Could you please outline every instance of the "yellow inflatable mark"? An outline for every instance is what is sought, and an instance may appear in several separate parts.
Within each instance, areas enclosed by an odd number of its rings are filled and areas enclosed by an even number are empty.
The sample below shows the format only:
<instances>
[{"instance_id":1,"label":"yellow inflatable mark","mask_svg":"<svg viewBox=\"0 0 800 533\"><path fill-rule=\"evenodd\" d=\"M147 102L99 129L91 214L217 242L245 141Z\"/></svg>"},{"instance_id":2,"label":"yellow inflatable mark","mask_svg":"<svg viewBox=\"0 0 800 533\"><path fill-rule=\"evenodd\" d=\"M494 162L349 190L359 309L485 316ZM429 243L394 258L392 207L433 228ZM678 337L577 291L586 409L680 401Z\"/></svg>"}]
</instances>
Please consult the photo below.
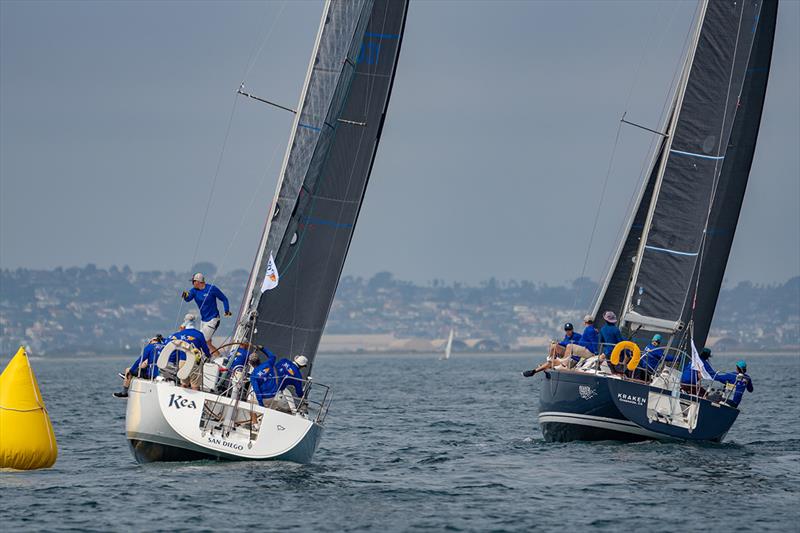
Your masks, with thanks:
<instances>
[{"instance_id":1,"label":"yellow inflatable mark","mask_svg":"<svg viewBox=\"0 0 800 533\"><path fill-rule=\"evenodd\" d=\"M0 376L0 467L27 470L50 467L56 462L58 450L53 428L46 410L38 385L31 368L24 348L21 347Z\"/></svg>"},{"instance_id":2,"label":"yellow inflatable mark","mask_svg":"<svg viewBox=\"0 0 800 533\"><path fill-rule=\"evenodd\" d=\"M616 344L611 354L611 363L615 365L619 364L621 352L624 350L631 350L633 353L631 360L627 363L627 369L631 371L635 370L637 368L641 355L641 350L634 342L628 341L623 341Z\"/></svg>"}]
</instances>

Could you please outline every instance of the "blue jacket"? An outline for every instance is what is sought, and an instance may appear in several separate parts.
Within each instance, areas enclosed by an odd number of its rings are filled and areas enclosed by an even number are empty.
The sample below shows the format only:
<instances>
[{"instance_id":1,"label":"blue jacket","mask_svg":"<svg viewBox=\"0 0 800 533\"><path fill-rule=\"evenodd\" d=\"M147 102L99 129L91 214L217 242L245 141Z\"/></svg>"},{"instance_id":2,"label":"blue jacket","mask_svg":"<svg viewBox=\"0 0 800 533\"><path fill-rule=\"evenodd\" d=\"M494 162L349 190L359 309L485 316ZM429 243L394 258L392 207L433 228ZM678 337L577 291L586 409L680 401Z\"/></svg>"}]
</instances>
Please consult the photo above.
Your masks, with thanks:
<instances>
[{"instance_id":1,"label":"blue jacket","mask_svg":"<svg viewBox=\"0 0 800 533\"><path fill-rule=\"evenodd\" d=\"M691 360L686 363L684 368L682 372L681 381L682 384L688 384L695 385L697 382L697 372L692 369ZM709 360L702 360L703 365L708 373L712 376L712 379L714 379L717 373L710 364Z\"/></svg>"},{"instance_id":2,"label":"blue jacket","mask_svg":"<svg viewBox=\"0 0 800 533\"><path fill-rule=\"evenodd\" d=\"M558 344L565 347L569 344L578 343L581 339L581 334L573 331L573 333L571 336L565 334L564 339Z\"/></svg>"},{"instance_id":3,"label":"blue jacket","mask_svg":"<svg viewBox=\"0 0 800 533\"><path fill-rule=\"evenodd\" d=\"M664 356L664 348L659 346L655 346L650 342L645 348L639 363L639 366L648 370L651 372L655 372L661 360ZM669 356L673 359L675 357Z\"/></svg>"},{"instance_id":4,"label":"blue jacket","mask_svg":"<svg viewBox=\"0 0 800 533\"><path fill-rule=\"evenodd\" d=\"M742 374L735 372L729 372L725 373L719 373L714 376L714 379L722 383L734 383L734 395L727 401L738 407L745 391L746 390L752 393L754 389L752 383L750 376L746 373Z\"/></svg>"},{"instance_id":5,"label":"blue jacket","mask_svg":"<svg viewBox=\"0 0 800 533\"><path fill-rule=\"evenodd\" d=\"M150 379L156 377L158 374L158 369L156 365L157 359L165 345L165 344L155 342L153 343L148 343L144 348L141 356L134 361L129 370L133 376L137 376L139 373L139 366L145 361L147 361L147 367L144 369L139 377Z\"/></svg>"},{"instance_id":6,"label":"blue jacket","mask_svg":"<svg viewBox=\"0 0 800 533\"><path fill-rule=\"evenodd\" d=\"M236 351L232 360L228 365L229 372L233 372L237 369L243 369L247 363L249 356L257 350L254 346L249 349L240 346ZM271 366L275 365L276 356L263 348L259 350L267 356L267 362L271 362Z\"/></svg>"},{"instance_id":7,"label":"blue jacket","mask_svg":"<svg viewBox=\"0 0 800 533\"><path fill-rule=\"evenodd\" d=\"M600 342L605 345L602 350L606 356L610 356L616 344L625 340L619 328L615 325L609 324L605 324L600 331Z\"/></svg>"},{"instance_id":8,"label":"blue jacket","mask_svg":"<svg viewBox=\"0 0 800 533\"><path fill-rule=\"evenodd\" d=\"M202 332L196 329L189 328L176 332L169 336L169 340L176 339L186 341L201 350L206 356L210 356L210 350ZM170 355L169 362L174 363L178 360L186 360L186 355L183 351L177 350Z\"/></svg>"},{"instance_id":9,"label":"blue jacket","mask_svg":"<svg viewBox=\"0 0 800 533\"><path fill-rule=\"evenodd\" d=\"M206 284L205 288L201 290L195 288L189 289L187 296L183 299L187 302L194 300L199 308L202 322L207 322L220 316L218 310L217 299L222 301L225 313L229 313L229 302L226 296L214 285L210 284Z\"/></svg>"},{"instance_id":10,"label":"blue jacket","mask_svg":"<svg viewBox=\"0 0 800 533\"><path fill-rule=\"evenodd\" d=\"M250 379L253 391L255 393L258 403L262 406L264 400L273 398L277 394L279 383L274 364L274 358L256 367L251 375Z\"/></svg>"},{"instance_id":11,"label":"blue jacket","mask_svg":"<svg viewBox=\"0 0 800 533\"><path fill-rule=\"evenodd\" d=\"M578 343L579 345L584 347L590 351L596 354L598 350L599 336L598 332L593 325L590 325L585 328L580 340Z\"/></svg>"},{"instance_id":12,"label":"blue jacket","mask_svg":"<svg viewBox=\"0 0 800 533\"><path fill-rule=\"evenodd\" d=\"M295 363L288 359L284 358L277 362L276 369L280 384L280 390L283 390L289 387L294 387L295 395L299 398L303 398L303 385L302 381L303 377L300 369Z\"/></svg>"}]
</instances>

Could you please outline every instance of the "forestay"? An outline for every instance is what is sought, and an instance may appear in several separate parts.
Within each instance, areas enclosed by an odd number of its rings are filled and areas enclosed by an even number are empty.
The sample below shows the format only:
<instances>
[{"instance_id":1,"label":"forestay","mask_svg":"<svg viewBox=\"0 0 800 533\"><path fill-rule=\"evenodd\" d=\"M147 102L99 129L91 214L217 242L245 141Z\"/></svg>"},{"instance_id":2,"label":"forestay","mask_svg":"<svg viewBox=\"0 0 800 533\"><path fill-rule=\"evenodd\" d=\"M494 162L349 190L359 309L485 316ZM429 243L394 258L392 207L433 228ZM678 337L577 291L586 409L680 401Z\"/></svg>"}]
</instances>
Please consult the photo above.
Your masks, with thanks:
<instances>
[{"instance_id":1,"label":"forestay","mask_svg":"<svg viewBox=\"0 0 800 533\"><path fill-rule=\"evenodd\" d=\"M407 2L403 0L334 0L326 2L315 48L283 165L277 192L253 270L240 317L237 339L250 338L283 357L303 354L313 361L335 292L359 212L380 137L394 77L406 16ZM271 255L280 278L277 286L262 293L262 283Z\"/></svg>"}]
</instances>

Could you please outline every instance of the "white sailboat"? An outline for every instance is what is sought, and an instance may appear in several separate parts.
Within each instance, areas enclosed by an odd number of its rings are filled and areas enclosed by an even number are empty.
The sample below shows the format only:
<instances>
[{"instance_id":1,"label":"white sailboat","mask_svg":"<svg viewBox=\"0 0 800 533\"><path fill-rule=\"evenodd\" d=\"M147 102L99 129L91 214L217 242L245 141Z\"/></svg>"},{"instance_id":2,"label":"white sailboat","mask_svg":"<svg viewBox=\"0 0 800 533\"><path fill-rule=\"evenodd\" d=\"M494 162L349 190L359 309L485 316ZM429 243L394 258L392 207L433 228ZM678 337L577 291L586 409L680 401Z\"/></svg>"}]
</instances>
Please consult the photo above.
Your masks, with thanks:
<instances>
[{"instance_id":1,"label":"white sailboat","mask_svg":"<svg viewBox=\"0 0 800 533\"><path fill-rule=\"evenodd\" d=\"M443 360L447 360L450 359L452 348L453 341L454 337L454 330L455 329L451 328L449 334L445 347L444 355L440 358Z\"/></svg>"},{"instance_id":2,"label":"white sailboat","mask_svg":"<svg viewBox=\"0 0 800 533\"><path fill-rule=\"evenodd\" d=\"M273 459L309 462L317 448L332 397L329 388L311 380L311 370L348 250L378 146L389 101L406 20L407 0L326 0L316 41L301 94L274 198L245 293L232 342L219 349L221 357L241 346L262 346L280 357L306 356L308 363L302 374L303 394L300 398L283 392L265 406L249 401L247 373L221 380L218 365L204 361L203 355L179 340L165 347L162 354L178 349L187 353L187 364L178 369L164 357L159 358L160 375L153 379L134 378L130 384L126 418L126 435L135 458L141 462L211 458L256 460ZM174 378L185 378L194 370L203 370L200 390L181 387ZM239 94L270 103L246 93L240 87Z\"/></svg>"}]
</instances>

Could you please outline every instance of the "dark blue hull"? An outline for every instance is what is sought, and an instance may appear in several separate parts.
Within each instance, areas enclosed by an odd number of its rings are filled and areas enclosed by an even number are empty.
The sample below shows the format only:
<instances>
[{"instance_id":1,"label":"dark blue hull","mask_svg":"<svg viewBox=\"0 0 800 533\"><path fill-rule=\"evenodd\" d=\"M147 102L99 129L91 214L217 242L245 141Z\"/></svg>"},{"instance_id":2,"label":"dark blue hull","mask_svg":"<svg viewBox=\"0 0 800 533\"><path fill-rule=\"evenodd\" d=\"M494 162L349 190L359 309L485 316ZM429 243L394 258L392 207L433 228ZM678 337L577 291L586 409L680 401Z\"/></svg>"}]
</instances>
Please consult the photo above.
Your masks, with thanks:
<instances>
[{"instance_id":1,"label":"dark blue hull","mask_svg":"<svg viewBox=\"0 0 800 533\"><path fill-rule=\"evenodd\" d=\"M656 420L648 421L647 400L650 391L661 391L643 384L589 373L567 371L551 371L546 374L540 393L539 422L545 440L560 442L576 440L593 441L602 440L637 441L654 439L661 440L688 440L721 441L738 415L738 410L700 400L697 407L699 412L696 426L690 429L679 427ZM620 401L619 394L642 398L641 402Z\"/></svg>"}]
</instances>

